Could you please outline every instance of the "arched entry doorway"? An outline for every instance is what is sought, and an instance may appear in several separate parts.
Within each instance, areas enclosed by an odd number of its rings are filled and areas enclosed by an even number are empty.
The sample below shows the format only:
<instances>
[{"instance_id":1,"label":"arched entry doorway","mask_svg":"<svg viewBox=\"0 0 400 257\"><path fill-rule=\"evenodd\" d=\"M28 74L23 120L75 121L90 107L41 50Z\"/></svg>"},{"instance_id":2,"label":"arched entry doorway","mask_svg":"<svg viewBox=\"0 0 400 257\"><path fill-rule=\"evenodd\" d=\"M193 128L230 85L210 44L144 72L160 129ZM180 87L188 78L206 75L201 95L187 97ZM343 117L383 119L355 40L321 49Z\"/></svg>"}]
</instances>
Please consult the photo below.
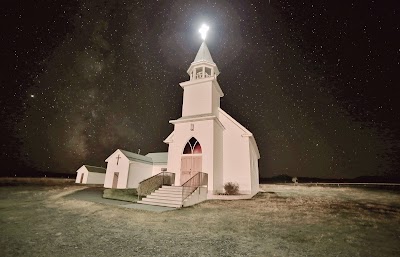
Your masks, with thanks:
<instances>
[{"instance_id":1,"label":"arched entry doorway","mask_svg":"<svg viewBox=\"0 0 400 257\"><path fill-rule=\"evenodd\" d=\"M181 177L180 179L181 185L184 183L196 174L202 171L202 149L200 143L193 136L187 143L185 146L181 159Z\"/></svg>"}]
</instances>

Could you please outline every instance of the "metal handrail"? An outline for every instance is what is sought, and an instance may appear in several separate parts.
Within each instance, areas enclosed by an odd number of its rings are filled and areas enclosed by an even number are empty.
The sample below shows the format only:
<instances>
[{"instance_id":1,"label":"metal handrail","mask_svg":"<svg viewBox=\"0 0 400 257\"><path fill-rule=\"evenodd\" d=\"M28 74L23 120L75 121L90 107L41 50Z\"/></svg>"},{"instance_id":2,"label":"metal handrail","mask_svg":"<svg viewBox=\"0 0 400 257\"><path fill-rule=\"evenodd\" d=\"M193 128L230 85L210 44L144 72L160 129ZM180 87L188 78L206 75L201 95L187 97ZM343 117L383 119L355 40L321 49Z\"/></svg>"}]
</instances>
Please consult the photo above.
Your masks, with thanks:
<instances>
[{"instance_id":1,"label":"metal handrail","mask_svg":"<svg viewBox=\"0 0 400 257\"><path fill-rule=\"evenodd\" d=\"M180 186L182 186L182 205L184 201L187 198L198 188L205 185L208 185L208 174L203 172L199 172L196 174Z\"/></svg>"},{"instance_id":2,"label":"metal handrail","mask_svg":"<svg viewBox=\"0 0 400 257\"><path fill-rule=\"evenodd\" d=\"M170 186L174 183L175 179L175 173L167 172L161 172L140 182L137 189L138 195L140 197L146 196L150 194L156 190L164 185L168 185Z\"/></svg>"}]
</instances>

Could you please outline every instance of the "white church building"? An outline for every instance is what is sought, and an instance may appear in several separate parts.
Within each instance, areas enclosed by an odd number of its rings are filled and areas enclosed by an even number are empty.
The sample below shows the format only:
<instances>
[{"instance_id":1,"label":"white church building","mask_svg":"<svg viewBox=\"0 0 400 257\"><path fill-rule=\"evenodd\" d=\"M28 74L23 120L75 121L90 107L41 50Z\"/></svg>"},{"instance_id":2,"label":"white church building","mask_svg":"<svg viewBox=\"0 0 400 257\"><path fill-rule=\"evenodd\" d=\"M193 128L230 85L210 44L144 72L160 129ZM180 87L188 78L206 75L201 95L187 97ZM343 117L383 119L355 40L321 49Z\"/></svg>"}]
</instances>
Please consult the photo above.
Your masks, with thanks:
<instances>
[{"instance_id":1,"label":"white church building","mask_svg":"<svg viewBox=\"0 0 400 257\"><path fill-rule=\"evenodd\" d=\"M251 132L220 108L220 99L224 94L218 82L217 78L220 73L218 68L212 58L207 45L203 42L194 60L188 70L189 80L179 84L183 90L183 97L182 116L169 122L174 125L174 130L164 141L168 146L168 153L152 153L145 156L118 149L107 160L107 170L104 184L105 188L138 188L143 180L151 181L152 176L167 172L173 174L173 181L171 186L164 186L138 203L177 207L190 205L203 200L213 198L224 193L224 185L229 182L237 183L239 187L239 194L251 197L259 191L259 177L258 160L260 156L256 140ZM190 200L190 194L194 195L193 190L200 193L194 199ZM166 200L169 194L175 197L175 202ZM192 188L188 196L184 194L188 187ZM202 175L200 180L194 180L196 176Z\"/></svg>"},{"instance_id":2,"label":"white church building","mask_svg":"<svg viewBox=\"0 0 400 257\"><path fill-rule=\"evenodd\" d=\"M169 145L168 152L168 171L176 173L175 185L181 185L196 173L201 171L208 174L208 194L224 193L224 184L228 182L238 183L240 194L256 194L259 190L259 179L258 160L260 156L253 134L220 108L220 98L224 96L223 92L217 80L219 73L218 67L214 62L205 42L203 42L194 60L187 71L190 77L189 81L179 83L183 90L182 118L170 121L174 126L174 131L163 141Z\"/></svg>"}]
</instances>

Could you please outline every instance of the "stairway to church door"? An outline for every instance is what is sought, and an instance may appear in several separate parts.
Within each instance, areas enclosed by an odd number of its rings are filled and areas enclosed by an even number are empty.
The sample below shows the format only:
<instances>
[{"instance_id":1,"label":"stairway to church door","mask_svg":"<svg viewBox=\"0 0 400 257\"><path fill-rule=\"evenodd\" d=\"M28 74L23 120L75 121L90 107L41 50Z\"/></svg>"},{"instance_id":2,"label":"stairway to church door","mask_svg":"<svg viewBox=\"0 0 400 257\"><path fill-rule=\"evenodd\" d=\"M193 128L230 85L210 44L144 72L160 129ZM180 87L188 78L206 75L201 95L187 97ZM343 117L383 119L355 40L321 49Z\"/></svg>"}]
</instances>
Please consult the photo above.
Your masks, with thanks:
<instances>
[{"instance_id":1,"label":"stairway to church door","mask_svg":"<svg viewBox=\"0 0 400 257\"><path fill-rule=\"evenodd\" d=\"M181 180L180 178L181 185L184 183L199 172L203 171L202 170L202 156L190 156L184 155L186 156L182 156L181 161Z\"/></svg>"}]
</instances>

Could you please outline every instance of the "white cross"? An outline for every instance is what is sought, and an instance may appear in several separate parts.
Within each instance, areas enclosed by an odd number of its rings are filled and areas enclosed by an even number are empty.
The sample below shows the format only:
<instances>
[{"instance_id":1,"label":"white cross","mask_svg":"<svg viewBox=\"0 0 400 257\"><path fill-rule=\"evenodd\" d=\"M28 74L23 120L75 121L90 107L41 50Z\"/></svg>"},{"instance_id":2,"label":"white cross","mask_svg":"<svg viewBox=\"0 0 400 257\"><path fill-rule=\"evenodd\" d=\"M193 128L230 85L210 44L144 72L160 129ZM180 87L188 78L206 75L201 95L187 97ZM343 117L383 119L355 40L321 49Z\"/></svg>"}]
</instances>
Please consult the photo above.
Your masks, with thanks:
<instances>
[{"instance_id":1,"label":"white cross","mask_svg":"<svg viewBox=\"0 0 400 257\"><path fill-rule=\"evenodd\" d=\"M200 35L201 33L201 37L204 41L205 40L207 33L209 29L209 27L207 25L203 24L199 30Z\"/></svg>"}]
</instances>

